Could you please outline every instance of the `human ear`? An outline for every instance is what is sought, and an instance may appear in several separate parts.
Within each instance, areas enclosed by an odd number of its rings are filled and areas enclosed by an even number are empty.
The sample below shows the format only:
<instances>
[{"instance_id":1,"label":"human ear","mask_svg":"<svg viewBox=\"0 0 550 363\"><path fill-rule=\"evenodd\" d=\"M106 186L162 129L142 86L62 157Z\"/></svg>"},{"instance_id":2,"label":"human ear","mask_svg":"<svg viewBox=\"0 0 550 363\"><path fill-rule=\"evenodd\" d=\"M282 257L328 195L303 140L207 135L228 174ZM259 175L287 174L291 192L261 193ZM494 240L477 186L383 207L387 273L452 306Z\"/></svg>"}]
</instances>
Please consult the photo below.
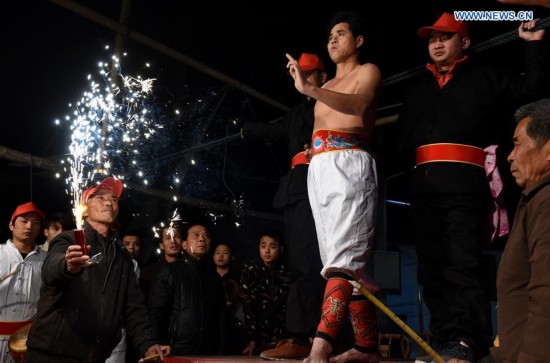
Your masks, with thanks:
<instances>
[{"instance_id":1,"label":"human ear","mask_svg":"<svg viewBox=\"0 0 550 363\"><path fill-rule=\"evenodd\" d=\"M360 36L357 36L356 41L356 48L358 48L362 46L364 41L364 37L362 35L358 35Z\"/></svg>"},{"instance_id":2,"label":"human ear","mask_svg":"<svg viewBox=\"0 0 550 363\"><path fill-rule=\"evenodd\" d=\"M469 37L466 37L462 38L462 48L463 50L467 50L470 47L471 41Z\"/></svg>"}]
</instances>

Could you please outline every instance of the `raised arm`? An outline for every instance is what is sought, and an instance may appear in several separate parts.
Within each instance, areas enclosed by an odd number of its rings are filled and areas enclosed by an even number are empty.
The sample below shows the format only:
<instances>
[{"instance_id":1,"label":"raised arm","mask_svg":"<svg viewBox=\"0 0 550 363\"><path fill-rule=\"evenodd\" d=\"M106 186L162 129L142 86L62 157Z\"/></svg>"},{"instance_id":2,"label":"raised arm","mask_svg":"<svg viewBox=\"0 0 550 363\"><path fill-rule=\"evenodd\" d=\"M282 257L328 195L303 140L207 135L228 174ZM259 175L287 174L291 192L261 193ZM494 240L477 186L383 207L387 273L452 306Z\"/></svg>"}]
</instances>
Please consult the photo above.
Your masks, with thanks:
<instances>
[{"instance_id":1,"label":"raised arm","mask_svg":"<svg viewBox=\"0 0 550 363\"><path fill-rule=\"evenodd\" d=\"M313 98L338 112L349 115L362 116L376 100L377 93L381 80L381 74L379 69L376 65L369 63L361 65L356 69L341 78L335 78L329 81L322 87L317 87L307 81L296 60L291 56L287 54L289 71L295 82L295 87L300 93ZM349 77L353 77L351 81Z\"/></svg>"}]
</instances>

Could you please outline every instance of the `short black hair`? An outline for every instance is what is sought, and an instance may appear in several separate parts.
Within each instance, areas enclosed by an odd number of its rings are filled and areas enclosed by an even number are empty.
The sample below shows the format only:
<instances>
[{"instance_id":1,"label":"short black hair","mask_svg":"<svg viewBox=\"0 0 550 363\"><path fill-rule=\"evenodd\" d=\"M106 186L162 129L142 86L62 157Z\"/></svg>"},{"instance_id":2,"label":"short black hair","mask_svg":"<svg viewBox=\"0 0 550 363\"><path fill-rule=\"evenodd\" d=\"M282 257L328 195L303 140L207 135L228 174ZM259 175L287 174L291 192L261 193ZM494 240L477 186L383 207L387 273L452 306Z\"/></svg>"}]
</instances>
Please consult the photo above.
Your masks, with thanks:
<instances>
[{"instance_id":1,"label":"short black hair","mask_svg":"<svg viewBox=\"0 0 550 363\"><path fill-rule=\"evenodd\" d=\"M281 234L277 231L272 229L270 229L262 232L259 236L258 240L258 244L259 244L262 237L266 236L271 238L277 241L278 242L280 247L283 247L284 245L284 241Z\"/></svg>"},{"instance_id":2,"label":"short black hair","mask_svg":"<svg viewBox=\"0 0 550 363\"><path fill-rule=\"evenodd\" d=\"M536 146L540 148L550 140L550 98L546 98L535 102L530 103L520 107L515 114L515 118L518 123L524 119L529 118L526 128L526 132L528 136L535 140Z\"/></svg>"},{"instance_id":3,"label":"short black hair","mask_svg":"<svg viewBox=\"0 0 550 363\"><path fill-rule=\"evenodd\" d=\"M366 23L365 18L361 17L359 13L352 11L339 11L328 21L327 26L327 36L330 35L331 30L336 24L343 23L349 23L349 28L355 38L356 36L362 35L366 38Z\"/></svg>"},{"instance_id":4,"label":"short black hair","mask_svg":"<svg viewBox=\"0 0 550 363\"><path fill-rule=\"evenodd\" d=\"M53 213L46 215L46 216L42 222L42 225L44 229L48 228L52 225L56 223L62 224L61 225L63 229L64 230L68 230L73 228L64 214L60 212L55 212L57 213Z\"/></svg>"},{"instance_id":5,"label":"short black hair","mask_svg":"<svg viewBox=\"0 0 550 363\"><path fill-rule=\"evenodd\" d=\"M121 235L122 239L127 236L134 236L138 237L138 238L141 243L142 237L141 232L140 232L136 230L126 230L128 231L124 231Z\"/></svg>"},{"instance_id":6,"label":"short black hair","mask_svg":"<svg viewBox=\"0 0 550 363\"><path fill-rule=\"evenodd\" d=\"M186 240L190 229L195 226L199 225L204 227L208 232L211 240L214 240L212 236L213 234L213 230L208 222L206 222L203 220L196 220L192 222L186 222L184 225L182 232L183 232L182 237L183 240Z\"/></svg>"},{"instance_id":7,"label":"short black hair","mask_svg":"<svg viewBox=\"0 0 550 363\"><path fill-rule=\"evenodd\" d=\"M216 242L213 247L214 247L213 250L215 250L218 246L223 245L227 246L229 249L232 255L234 255L234 245L232 243L228 242L223 242L224 241L220 242ZM206 229L206 226L205 227Z\"/></svg>"}]
</instances>

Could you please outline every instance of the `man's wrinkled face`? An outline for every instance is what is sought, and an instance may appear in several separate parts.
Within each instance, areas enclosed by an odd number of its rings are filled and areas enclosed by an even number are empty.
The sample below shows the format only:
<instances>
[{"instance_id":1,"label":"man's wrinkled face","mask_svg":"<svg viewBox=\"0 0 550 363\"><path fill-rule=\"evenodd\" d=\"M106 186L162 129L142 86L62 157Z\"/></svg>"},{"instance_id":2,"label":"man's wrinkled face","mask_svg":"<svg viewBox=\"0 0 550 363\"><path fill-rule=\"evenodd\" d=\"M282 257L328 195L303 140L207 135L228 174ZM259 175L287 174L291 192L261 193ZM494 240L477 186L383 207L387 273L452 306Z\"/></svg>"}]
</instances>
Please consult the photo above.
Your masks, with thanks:
<instances>
[{"instance_id":1,"label":"man's wrinkled face","mask_svg":"<svg viewBox=\"0 0 550 363\"><path fill-rule=\"evenodd\" d=\"M88 199L86 212L88 222L93 222L112 225L116 220L119 210L118 198L111 190L105 189L100 189Z\"/></svg>"},{"instance_id":2,"label":"man's wrinkled face","mask_svg":"<svg viewBox=\"0 0 550 363\"><path fill-rule=\"evenodd\" d=\"M188 231L187 238L183 243L185 251L195 258L200 259L207 255L209 251L211 243L210 234L204 226L200 225L196 225L191 227Z\"/></svg>"},{"instance_id":3,"label":"man's wrinkled face","mask_svg":"<svg viewBox=\"0 0 550 363\"><path fill-rule=\"evenodd\" d=\"M511 174L515 178L517 185L523 189L527 188L535 183L550 172L550 141L541 146L536 144L536 141L528 135L526 129L530 118L526 118L519 122L515 130L513 139L514 143L514 147L508 158Z\"/></svg>"}]
</instances>

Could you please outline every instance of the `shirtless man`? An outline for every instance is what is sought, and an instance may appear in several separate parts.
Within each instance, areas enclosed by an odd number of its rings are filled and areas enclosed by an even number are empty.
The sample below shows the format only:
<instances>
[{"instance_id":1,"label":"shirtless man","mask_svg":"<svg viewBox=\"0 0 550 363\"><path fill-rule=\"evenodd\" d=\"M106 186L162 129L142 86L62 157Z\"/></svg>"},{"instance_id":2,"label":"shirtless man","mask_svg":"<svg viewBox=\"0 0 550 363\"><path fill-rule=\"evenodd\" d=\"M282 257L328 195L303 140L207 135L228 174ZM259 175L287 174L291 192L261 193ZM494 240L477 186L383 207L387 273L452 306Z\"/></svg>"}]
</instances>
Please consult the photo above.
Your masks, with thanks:
<instances>
[{"instance_id":1,"label":"shirtless man","mask_svg":"<svg viewBox=\"0 0 550 363\"><path fill-rule=\"evenodd\" d=\"M289 69L298 91L317 100L314 112L315 120L310 152L311 160L308 175L308 193L316 225L323 268L321 273L327 281L322 309L322 315L309 357L305 359L305 363L345 362L357 361L366 362L378 361L377 344L377 330L373 305L349 284L349 280L358 280L374 293L378 288L366 274L366 263L373 242L377 193L377 179L375 161L367 151L373 132L376 109L376 103L381 77L378 66L370 63L360 64L359 51L364 44L363 23L355 12L339 12L329 22L328 51L331 59L336 65L336 76L321 87L317 87L307 82L296 60L287 54ZM356 343L350 350L331 358L341 326L350 312Z\"/></svg>"}]
</instances>

